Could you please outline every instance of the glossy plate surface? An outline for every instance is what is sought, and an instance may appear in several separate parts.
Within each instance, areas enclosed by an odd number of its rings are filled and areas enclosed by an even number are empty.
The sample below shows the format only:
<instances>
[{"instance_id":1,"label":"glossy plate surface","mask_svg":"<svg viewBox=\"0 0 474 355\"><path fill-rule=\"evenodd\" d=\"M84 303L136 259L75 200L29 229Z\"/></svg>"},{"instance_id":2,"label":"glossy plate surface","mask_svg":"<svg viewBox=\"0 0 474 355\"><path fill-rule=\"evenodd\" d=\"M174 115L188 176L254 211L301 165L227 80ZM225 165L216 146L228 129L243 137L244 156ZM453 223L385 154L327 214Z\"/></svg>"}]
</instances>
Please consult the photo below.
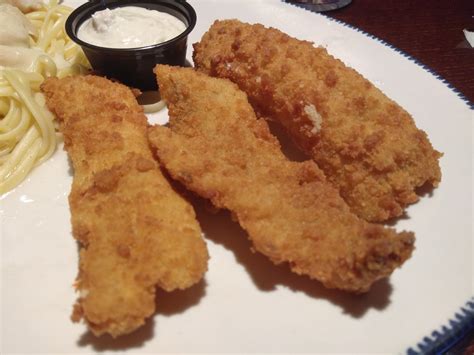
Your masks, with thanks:
<instances>
[{"instance_id":1,"label":"glossy plate surface","mask_svg":"<svg viewBox=\"0 0 474 355\"><path fill-rule=\"evenodd\" d=\"M116 340L106 337L95 339L82 324L73 324L69 319L76 296L72 286L77 273L78 248L71 235L67 197L72 179L72 172L66 155L61 146L50 161L35 170L21 186L0 199L1 263L1 333L3 353L90 353L100 351L120 353L207 352L366 352L403 353L427 335L445 325L472 295L473 267L472 199L473 185L472 159L473 113L466 102L436 76L396 51L364 34L316 14L279 1L190 0L198 15L198 22L189 39L189 43L197 42L215 19L237 18L243 21L276 27L297 38L308 40L327 47L330 53L356 69L412 114L418 127L426 131L434 147L445 153L441 163L443 179L439 187L407 210L407 217L396 222L393 227L415 231L417 239L415 253L411 259L388 280L377 283L368 295L354 296L324 289L321 285L290 273L286 266L274 267L263 256L251 253L245 233L231 220L228 213L209 214L199 200L195 205L200 222L206 235L211 258L204 282L187 291L169 294L158 290L157 315L136 333ZM167 112L149 118L153 122L166 122ZM80 2L66 1L76 7ZM191 45L187 56L191 62Z\"/></svg>"}]
</instances>

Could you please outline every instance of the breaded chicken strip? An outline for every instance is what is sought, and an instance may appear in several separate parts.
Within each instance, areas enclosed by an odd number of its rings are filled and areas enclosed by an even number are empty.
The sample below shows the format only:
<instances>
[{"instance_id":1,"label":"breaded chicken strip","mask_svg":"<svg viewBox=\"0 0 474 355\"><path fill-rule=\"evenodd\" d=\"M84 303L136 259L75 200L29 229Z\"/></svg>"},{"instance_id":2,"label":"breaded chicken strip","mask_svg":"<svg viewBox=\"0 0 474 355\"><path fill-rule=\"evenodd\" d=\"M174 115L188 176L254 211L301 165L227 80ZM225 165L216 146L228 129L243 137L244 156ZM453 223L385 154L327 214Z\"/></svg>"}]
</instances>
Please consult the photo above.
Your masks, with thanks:
<instances>
[{"instance_id":1,"label":"breaded chicken strip","mask_svg":"<svg viewBox=\"0 0 474 355\"><path fill-rule=\"evenodd\" d=\"M173 177L201 196L210 199L216 207L230 210L249 235L256 250L266 255L276 264L287 262L295 273L307 275L322 282L326 287L355 292L366 292L373 282L388 275L410 257L413 249L414 237L412 233L404 232L397 234L394 230L367 223L351 213L349 208L332 185L326 181L324 175L312 161L300 162L289 161L282 153L278 141L271 135L265 120L257 120L245 94L234 84L226 80L212 78L188 68L157 66L155 70L162 96L169 105L170 127L156 126L149 129L149 141L156 150L157 157Z\"/></svg>"},{"instance_id":2,"label":"breaded chicken strip","mask_svg":"<svg viewBox=\"0 0 474 355\"><path fill-rule=\"evenodd\" d=\"M57 115L65 142L65 147L73 164L74 174L72 188L69 198L73 235L81 243L80 258L80 269L77 281L77 287L81 295L75 307L74 321L84 317L95 335L108 333L115 337L131 332L144 324L144 320L155 312L155 287L158 286L168 291L187 288L199 281L207 268L208 253L192 206L173 190L154 159L147 140L147 120L130 89L120 84L95 76L48 79L42 86L49 108Z\"/></svg>"},{"instance_id":3,"label":"breaded chicken strip","mask_svg":"<svg viewBox=\"0 0 474 355\"><path fill-rule=\"evenodd\" d=\"M268 29L261 25L250 25L233 20L215 22L199 43L194 45L194 63L199 70L210 75L230 79L246 92L252 105L259 115L280 122L298 146L306 153L313 158L355 213L369 221L382 221L401 215L405 206L418 200L416 188L427 183L437 187L441 174L438 160L441 154L433 149L425 133L417 128L409 114L353 69L347 67L340 61L330 56L324 48L315 48L311 43L295 39L275 29Z\"/></svg>"}]
</instances>

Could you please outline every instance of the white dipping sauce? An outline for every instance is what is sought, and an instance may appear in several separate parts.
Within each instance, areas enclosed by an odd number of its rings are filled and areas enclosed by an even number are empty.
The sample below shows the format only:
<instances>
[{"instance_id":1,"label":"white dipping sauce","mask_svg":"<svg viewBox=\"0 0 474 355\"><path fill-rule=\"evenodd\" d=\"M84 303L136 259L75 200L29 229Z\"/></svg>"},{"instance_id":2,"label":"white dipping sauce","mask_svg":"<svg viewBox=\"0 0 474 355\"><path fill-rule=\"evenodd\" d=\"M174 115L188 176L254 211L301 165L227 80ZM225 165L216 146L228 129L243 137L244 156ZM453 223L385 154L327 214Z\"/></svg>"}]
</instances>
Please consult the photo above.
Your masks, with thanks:
<instances>
[{"instance_id":1,"label":"white dipping sauce","mask_svg":"<svg viewBox=\"0 0 474 355\"><path fill-rule=\"evenodd\" d=\"M111 48L134 48L152 45L167 41L177 36L186 30L186 25L180 20L169 14L155 10L151 10L140 7L130 6L119 7L112 10L107 9L94 13L91 18L85 21L80 27L77 33L77 37L83 41L97 46Z\"/></svg>"}]
</instances>

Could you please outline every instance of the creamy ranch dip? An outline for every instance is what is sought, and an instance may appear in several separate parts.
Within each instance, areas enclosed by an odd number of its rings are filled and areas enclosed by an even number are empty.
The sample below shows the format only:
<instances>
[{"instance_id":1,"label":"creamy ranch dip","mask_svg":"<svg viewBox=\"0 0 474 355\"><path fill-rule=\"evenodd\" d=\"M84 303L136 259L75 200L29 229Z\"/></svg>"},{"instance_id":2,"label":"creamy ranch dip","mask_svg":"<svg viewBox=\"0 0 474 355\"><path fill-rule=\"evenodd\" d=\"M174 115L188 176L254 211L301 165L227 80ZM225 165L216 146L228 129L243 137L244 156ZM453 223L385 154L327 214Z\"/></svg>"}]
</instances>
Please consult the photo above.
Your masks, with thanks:
<instances>
[{"instance_id":1,"label":"creamy ranch dip","mask_svg":"<svg viewBox=\"0 0 474 355\"><path fill-rule=\"evenodd\" d=\"M78 30L77 37L83 41L97 46L111 48L134 48L152 45L164 42L173 38L185 31L186 25L181 21L175 17L169 14L155 10L151 10L140 7L130 6L119 7L112 10L107 9L94 13L91 18L85 21Z\"/></svg>"}]
</instances>

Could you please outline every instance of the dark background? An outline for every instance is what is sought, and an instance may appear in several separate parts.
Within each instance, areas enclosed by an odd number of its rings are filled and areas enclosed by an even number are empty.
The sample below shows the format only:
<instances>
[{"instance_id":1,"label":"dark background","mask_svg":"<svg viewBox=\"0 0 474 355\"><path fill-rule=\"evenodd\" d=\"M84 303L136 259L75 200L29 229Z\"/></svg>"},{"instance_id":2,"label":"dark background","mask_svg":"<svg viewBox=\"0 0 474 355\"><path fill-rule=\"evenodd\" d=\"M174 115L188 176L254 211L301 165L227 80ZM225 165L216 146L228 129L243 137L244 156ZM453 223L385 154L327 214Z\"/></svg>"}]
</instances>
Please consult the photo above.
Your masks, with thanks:
<instances>
[{"instance_id":1,"label":"dark background","mask_svg":"<svg viewBox=\"0 0 474 355\"><path fill-rule=\"evenodd\" d=\"M322 14L350 24L387 42L413 57L446 80L474 104L474 49L469 46L462 31L464 29L470 29L474 31L474 0L353 0L351 4L343 8L326 12Z\"/></svg>"}]
</instances>

